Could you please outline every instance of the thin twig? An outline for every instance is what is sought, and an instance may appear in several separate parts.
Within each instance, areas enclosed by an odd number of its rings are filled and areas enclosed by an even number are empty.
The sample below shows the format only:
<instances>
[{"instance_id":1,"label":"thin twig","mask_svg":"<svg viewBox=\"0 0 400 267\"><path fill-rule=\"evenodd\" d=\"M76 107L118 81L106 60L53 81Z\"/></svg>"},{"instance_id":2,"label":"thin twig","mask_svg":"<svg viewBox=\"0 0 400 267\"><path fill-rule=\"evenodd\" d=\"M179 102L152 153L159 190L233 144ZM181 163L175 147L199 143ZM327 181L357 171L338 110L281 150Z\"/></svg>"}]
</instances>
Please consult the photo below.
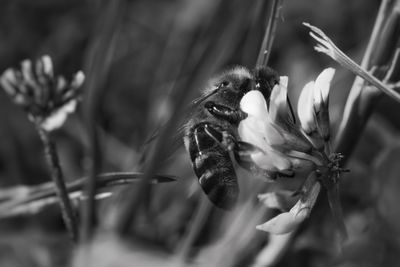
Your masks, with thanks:
<instances>
[{"instance_id":1,"label":"thin twig","mask_svg":"<svg viewBox=\"0 0 400 267\"><path fill-rule=\"evenodd\" d=\"M372 112L373 106L378 96L382 95L375 90L365 90L365 82L361 77L357 76L352 86L344 109L343 118L339 126L334 143L335 151L345 154L345 158L342 161L343 164L348 159L356 144L360 133L361 133L369 117ZM389 13L389 0L382 0L366 50L360 66L365 69L370 69L370 62L375 49L379 42L385 41L379 38L379 37ZM361 100L362 98L363 105L361 105Z\"/></svg>"},{"instance_id":2,"label":"thin twig","mask_svg":"<svg viewBox=\"0 0 400 267\"><path fill-rule=\"evenodd\" d=\"M264 37L259 53L257 60L256 66L266 66L268 62L269 58L269 56L271 53L272 46L274 39L278 20L280 17L280 10L282 7L282 0L273 0L270 14L268 18L268 22L265 33Z\"/></svg>"},{"instance_id":3,"label":"thin twig","mask_svg":"<svg viewBox=\"0 0 400 267\"><path fill-rule=\"evenodd\" d=\"M46 159L49 168L51 172L51 176L55 185L55 189L58 197L62 215L65 224L71 237L75 241L77 241L78 234L76 217L75 217L66 187L63 176L62 170L60 166L56 148L55 144L46 130L42 129L40 125L37 125L37 130L40 136L42 142L44 146Z\"/></svg>"}]
</instances>

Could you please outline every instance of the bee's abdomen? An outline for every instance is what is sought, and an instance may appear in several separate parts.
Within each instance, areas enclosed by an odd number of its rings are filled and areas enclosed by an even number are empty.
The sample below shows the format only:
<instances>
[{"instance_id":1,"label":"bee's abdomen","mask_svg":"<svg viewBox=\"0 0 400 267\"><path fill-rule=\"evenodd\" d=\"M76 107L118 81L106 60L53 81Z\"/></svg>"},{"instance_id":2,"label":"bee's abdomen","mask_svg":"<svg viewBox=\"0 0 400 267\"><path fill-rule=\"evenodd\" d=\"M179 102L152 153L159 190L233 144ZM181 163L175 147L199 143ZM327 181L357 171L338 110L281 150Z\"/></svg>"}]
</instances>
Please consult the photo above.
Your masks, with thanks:
<instances>
[{"instance_id":1,"label":"bee's abdomen","mask_svg":"<svg viewBox=\"0 0 400 267\"><path fill-rule=\"evenodd\" d=\"M224 209L230 209L236 202L239 193L236 175L233 164L230 158L228 151L224 150L218 142L222 142L222 132L219 136L215 136L220 133L215 133L212 137L205 129L205 123L200 123L191 128L188 134L187 144L195 173L203 190L208 196L211 201L217 206Z\"/></svg>"}]
</instances>

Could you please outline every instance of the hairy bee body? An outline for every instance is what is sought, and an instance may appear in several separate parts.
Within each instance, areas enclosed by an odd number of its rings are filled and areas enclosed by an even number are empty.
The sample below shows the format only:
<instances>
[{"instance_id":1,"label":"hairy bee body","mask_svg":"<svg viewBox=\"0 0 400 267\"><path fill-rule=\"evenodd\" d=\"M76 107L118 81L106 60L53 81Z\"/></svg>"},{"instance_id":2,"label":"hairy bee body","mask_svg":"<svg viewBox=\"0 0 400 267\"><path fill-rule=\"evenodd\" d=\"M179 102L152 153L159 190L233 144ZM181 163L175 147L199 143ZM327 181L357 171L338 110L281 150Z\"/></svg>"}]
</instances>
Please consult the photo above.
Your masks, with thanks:
<instances>
[{"instance_id":1,"label":"hairy bee body","mask_svg":"<svg viewBox=\"0 0 400 267\"><path fill-rule=\"evenodd\" d=\"M185 145L190 155L194 171L204 192L208 195L209 199L218 207L225 209L231 208L237 201L239 190L234 166L231 155L236 158L241 149L240 139L238 133L238 123L248 115L240 110L240 102L243 96L251 90L260 90L267 99L274 84L279 82L279 78L275 72L268 68L257 69L252 73L244 67L237 67L224 73L212 82L205 95L198 104L193 114L185 127ZM241 164L245 168L249 169L249 165Z\"/></svg>"},{"instance_id":2,"label":"hairy bee body","mask_svg":"<svg viewBox=\"0 0 400 267\"><path fill-rule=\"evenodd\" d=\"M236 201L238 194L238 186L233 164L231 160L229 152L219 144L223 138L222 133L217 135L217 140L206 132L206 127L212 127L221 133L225 132L225 135L229 135L238 138L237 130L234 124L224 120L217 118L208 111L202 104L196 111L195 116L189 121L187 131L185 132L187 148L189 152L195 174L199 178L199 182L205 192L213 203L222 208L230 208ZM227 90L222 90L209 98L210 101L214 101L235 109L240 101L240 94Z\"/></svg>"}]
</instances>

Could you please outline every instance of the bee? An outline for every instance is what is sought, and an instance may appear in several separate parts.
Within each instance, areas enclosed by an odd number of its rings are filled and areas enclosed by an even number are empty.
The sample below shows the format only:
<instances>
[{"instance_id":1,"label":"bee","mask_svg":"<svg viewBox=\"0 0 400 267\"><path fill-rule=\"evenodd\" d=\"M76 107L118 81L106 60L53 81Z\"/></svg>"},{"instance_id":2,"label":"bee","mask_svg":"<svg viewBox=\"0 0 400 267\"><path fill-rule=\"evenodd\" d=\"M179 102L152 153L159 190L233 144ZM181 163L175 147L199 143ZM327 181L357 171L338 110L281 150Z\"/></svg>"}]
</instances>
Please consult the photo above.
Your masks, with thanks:
<instances>
[{"instance_id":1,"label":"bee","mask_svg":"<svg viewBox=\"0 0 400 267\"><path fill-rule=\"evenodd\" d=\"M238 66L223 73L211 81L210 85L204 90L204 96L199 99L190 120L186 124L184 131L184 143L190 157L194 171L203 190L213 204L222 209L231 209L237 202L239 191L233 160L237 161L240 166L252 172L271 177L272 175L267 171L259 169L250 159L250 152L259 149L252 145L241 141L238 132L238 126L241 120L246 118L247 114L240 109L240 102L243 96L251 90L259 90L268 102L273 86L279 83L279 75L269 67L259 67L252 71L244 67Z\"/></svg>"}]
</instances>

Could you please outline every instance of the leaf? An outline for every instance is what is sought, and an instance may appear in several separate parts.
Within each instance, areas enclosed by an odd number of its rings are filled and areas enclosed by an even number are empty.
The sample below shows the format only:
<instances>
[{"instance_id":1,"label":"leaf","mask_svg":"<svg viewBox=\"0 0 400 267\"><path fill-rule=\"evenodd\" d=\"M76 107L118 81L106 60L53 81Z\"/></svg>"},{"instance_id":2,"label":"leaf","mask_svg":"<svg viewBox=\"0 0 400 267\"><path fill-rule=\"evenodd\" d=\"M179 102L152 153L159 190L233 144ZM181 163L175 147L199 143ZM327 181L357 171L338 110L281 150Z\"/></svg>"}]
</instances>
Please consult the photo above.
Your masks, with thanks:
<instances>
[{"instance_id":1,"label":"leaf","mask_svg":"<svg viewBox=\"0 0 400 267\"><path fill-rule=\"evenodd\" d=\"M56 202L57 201L55 187L51 181L40 185L22 187L20 186L5 190L0 191L0 199L7 197L10 200L4 201L0 204L0 218L6 218L20 214L35 213L41 209ZM110 191L103 191L108 188L119 185L125 185L140 181L143 176L143 173L133 172L116 172L112 173L104 173L97 176L97 184L98 190L104 189L96 195L96 198L103 198L111 195ZM79 200L82 196L83 189L88 178L84 177L69 183L66 185L70 198ZM151 181L152 184L155 184L175 181L177 177L166 175L154 175ZM12 192L23 192L23 194L15 194L16 197L11 197Z\"/></svg>"},{"instance_id":2,"label":"leaf","mask_svg":"<svg viewBox=\"0 0 400 267\"><path fill-rule=\"evenodd\" d=\"M286 213L282 213L263 224L261 225L256 226L256 229L268 232L272 234L286 234L291 232L295 230L298 225L303 221L301 220L297 220L295 215L289 212L284 212Z\"/></svg>"}]
</instances>

